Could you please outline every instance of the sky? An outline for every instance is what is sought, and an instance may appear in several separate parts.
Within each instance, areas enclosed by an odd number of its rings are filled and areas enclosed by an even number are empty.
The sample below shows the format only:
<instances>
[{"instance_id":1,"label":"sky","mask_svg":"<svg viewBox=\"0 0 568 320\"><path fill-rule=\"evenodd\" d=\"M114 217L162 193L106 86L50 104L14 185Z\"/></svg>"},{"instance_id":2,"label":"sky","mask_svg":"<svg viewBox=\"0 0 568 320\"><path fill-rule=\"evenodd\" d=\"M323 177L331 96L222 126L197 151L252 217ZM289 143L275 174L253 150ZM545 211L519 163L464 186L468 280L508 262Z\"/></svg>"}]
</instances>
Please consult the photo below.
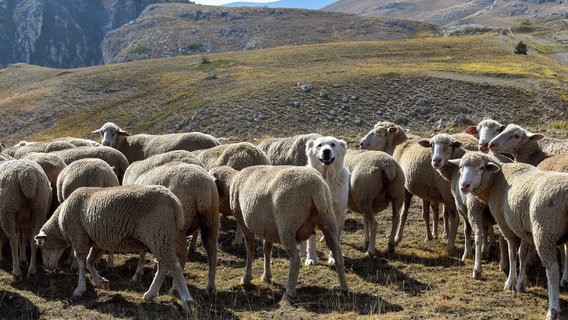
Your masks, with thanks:
<instances>
[{"instance_id":1,"label":"sky","mask_svg":"<svg viewBox=\"0 0 568 320\"><path fill-rule=\"evenodd\" d=\"M261 3L274 2L278 0L230 0L194 0L192 1L198 4L209 5L222 5L227 3L236 2L256 2Z\"/></svg>"}]
</instances>

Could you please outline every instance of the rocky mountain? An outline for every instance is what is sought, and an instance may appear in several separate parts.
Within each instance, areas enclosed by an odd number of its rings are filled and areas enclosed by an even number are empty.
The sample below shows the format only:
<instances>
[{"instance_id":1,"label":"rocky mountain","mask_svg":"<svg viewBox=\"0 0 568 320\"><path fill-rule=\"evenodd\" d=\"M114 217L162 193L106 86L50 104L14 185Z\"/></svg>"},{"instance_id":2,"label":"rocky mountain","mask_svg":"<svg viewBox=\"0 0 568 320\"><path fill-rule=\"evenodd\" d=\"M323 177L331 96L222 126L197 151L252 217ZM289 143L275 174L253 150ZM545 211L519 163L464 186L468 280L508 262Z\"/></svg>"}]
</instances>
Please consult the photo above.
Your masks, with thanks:
<instances>
[{"instance_id":1,"label":"rocky mountain","mask_svg":"<svg viewBox=\"0 0 568 320\"><path fill-rule=\"evenodd\" d=\"M470 24L477 24L492 27L506 28L514 24L527 19L534 22L543 23L560 20L568 18L568 1L564 0L451 0L444 1L434 0L411 0L404 1L382 0L339 0L321 9L325 10L361 14L367 16L385 16L405 18L423 21L446 27Z\"/></svg>"},{"instance_id":2,"label":"rocky mountain","mask_svg":"<svg viewBox=\"0 0 568 320\"><path fill-rule=\"evenodd\" d=\"M224 5L227 6L233 7L240 6L264 6L276 8L292 8L315 9L320 9L334 2L334 0L313 0L309 1L299 0L282 0L278 1L264 3L250 2L233 2Z\"/></svg>"},{"instance_id":3,"label":"rocky mountain","mask_svg":"<svg viewBox=\"0 0 568 320\"><path fill-rule=\"evenodd\" d=\"M440 29L432 24L396 18L366 17L358 15L326 11L259 7L226 7L171 3L148 6L137 19L108 33L103 41L102 47L105 63L115 63L134 60L196 54L205 54L219 52L262 49L280 46L352 41L366 41L414 38L420 36L440 35Z\"/></svg>"},{"instance_id":4,"label":"rocky mountain","mask_svg":"<svg viewBox=\"0 0 568 320\"><path fill-rule=\"evenodd\" d=\"M87 0L78 1L60 0L0 0L0 65L6 66L11 63L21 62L45 66L70 68L94 65L103 63L103 57L100 45L106 33L136 18L147 5L159 2L172 2L163 0Z\"/></svg>"}]
</instances>

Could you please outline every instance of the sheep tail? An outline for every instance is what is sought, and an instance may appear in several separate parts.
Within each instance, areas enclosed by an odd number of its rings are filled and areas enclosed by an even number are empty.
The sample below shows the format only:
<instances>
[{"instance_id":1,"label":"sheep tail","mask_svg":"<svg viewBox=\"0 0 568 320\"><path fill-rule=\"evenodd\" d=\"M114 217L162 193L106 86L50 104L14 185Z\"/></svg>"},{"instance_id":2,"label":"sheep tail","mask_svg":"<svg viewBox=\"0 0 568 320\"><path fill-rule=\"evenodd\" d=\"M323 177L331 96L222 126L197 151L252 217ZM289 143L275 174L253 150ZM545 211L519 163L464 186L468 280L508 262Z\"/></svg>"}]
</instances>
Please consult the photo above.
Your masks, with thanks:
<instances>
[{"instance_id":1,"label":"sheep tail","mask_svg":"<svg viewBox=\"0 0 568 320\"><path fill-rule=\"evenodd\" d=\"M312 201L321 220L325 221L328 223L332 223L335 225L336 222L334 217L335 217L332 204L331 195L329 191L324 192L316 193L312 196ZM327 222L327 217L331 218Z\"/></svg>"},{"instance_id":2,"label":"sheep tail","mask_svg":"<svg viewBox=\"0 0 568 320\"><path fill-rule=\"evenodd\" d=\"M396 177L397 173L396 167L393 165L389 165L384 168L384 171L389 181L393 181Z\"/></svg>"},{"instance_id":3,"label":"sheep tail","mask_svg":"<svg viewBox=\"0 0 568 320\"><path fill-rule=\"evenodd\" d=\"M37 173L33 170L22 170L18 172L18 180L20 184L20 189L25 198L30 199L34 199L38 191L38 185L39 183Z\"/></svg>"},{"instance_id":4,"label":"sheep tail","mask_svg":"<svg viewBox=\"0 0 568 320\"><path fill-rule=\"evenodd\" d=\"M196 206L202 221L206 225L213 228L218 228L220 223L219 220L219 198L214 196L217 194L204 194L198 198Z\"/></svg>"}]
</instances>

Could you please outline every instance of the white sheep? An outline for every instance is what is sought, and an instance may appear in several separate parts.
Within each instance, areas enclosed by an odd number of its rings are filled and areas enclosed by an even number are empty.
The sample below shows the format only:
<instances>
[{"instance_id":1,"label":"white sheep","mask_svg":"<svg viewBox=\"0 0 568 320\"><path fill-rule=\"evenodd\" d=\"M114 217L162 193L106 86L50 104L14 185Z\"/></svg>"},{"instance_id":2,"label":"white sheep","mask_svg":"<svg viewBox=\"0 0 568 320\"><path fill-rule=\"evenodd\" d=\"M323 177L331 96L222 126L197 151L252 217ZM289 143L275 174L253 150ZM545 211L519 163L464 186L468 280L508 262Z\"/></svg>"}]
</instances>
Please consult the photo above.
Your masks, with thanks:
<instances>
[{"instance_id":1,"label":"white sheep","mask_svg":"<svg viewBox=\"0 0 568 320\"><path fill-rule=\"evenodd\" d=\"M438 134L429 139L418 140L418 142L421 146L432 149L432 167L436 169L443 177L451 183L451 191L454 197L457 210L464 219L465 235L465 248L462 260L472 257L470 238L472 226L475 236L475 250L474 255L475 261L474 266L473 277L478 278L481 276L482 268L481 264L482 252L488 252L488 242L483 239L492 234L493 225L496 223L489 210L489 206L471 194L463 194L460 189L459 182L459 168L448 161L451 159L461 158L466 152L461 142L457 140L452 136L447 134ZM500 266L502 270L506 270L506 257L507 253L502 245Z\"/></svg>"},{"instance_id":2,"label":"white sheep","mask_svg":"<svg viewBox=\"0 0 568 320\"><path fill-rule=\"evenodd\" d=\"M50 210L48 216L53 213L59 204L57 197L57 179L60 173L66 166L66 165L62 158L52 153L37 153L33 152L25 155L22 159L27 159L35 162L40 165L47 176L51 186L52 190L52 198Z\"/></svg>"},{"instance_id":3,"label":"white sheep","mask_svg":"<svg viewBox=\"0 0 568 320\"><path fill-rule=\"evenodd\" d=\"M557 319L560 311L559 296L559 286L560 282L557 245L566 242L566 235L568 231L568 174L550 171L541 170L530 165L522 163L501 163L489 155L475 152L465 154L461 159L449 160L460 167L460 187L463 193L471 192L489 205L491 211L508 243L509 255L509 275L505 285L506 290L515 288L521 292L524 288L524 279L523 261L521 261L521 271L517 280L516 255L520 240L534 244L538 254L546 270L548 282L549 304L547 319ZM521 260L524 255L520 254Z\"/></svg>"},{"instance_id":4,"label":"white sheep","mask_svg":"<svg viewBox=\"0 0 568 320\"><path fill-rule=\"evenodd\" d=\"M209 148L221 144L216 138L208 134L197 132L181 133L161 135L138 134L132 135L118 127L117 125L111 122L107 122L100 128L91 132L100 134L101 138L101 144L117 149L124 154L130 163L148 158L150 156L174 150L185 150L190 151Z\"/></svg>"},{"instance_id":5,"label":"white sheep","mask_svg":"<svg viewBox=\"0 0 568 320\"><path fill-rule=\"evenodd\" d=\"M27 142L23 141L6 150L6 153L16 158L21 158L27 154L33 152L39 152L43 153L56 151L63 150L76 147L76 145L66 141L56 141L34 142Z\"/></svg>"},{"instance_id":6,"label":"white sheep","mask_svg":"<svg viewBox=\"0 0 568 320\"><path fill-rule=\"evenodd\" d=\"M465 129L464 132L475 136L476 134L478 137L478 150L482 152L489 152L489 142L500 133L502 132L505 126L495 120L491 119L485 119L480 121L477 126L471 126Z\"/></svg>"},{"instance_id":7,"label":"white sheep","mask_svg":"<svg viewBox=\"0 0 568 320\"><path fill-rule=\"evenodd\" d=\"M61 203L71 195L71 193L81 187L112 187L120 185L118 178L114 172L112 167L104 160L96 158L84 158L72 162L61 171L57 179L57 198L59 203Z\"/></svg>"},{"instance_id":8,"label":"white sheep","mask_svg":"<svg viewBox=\"0 0 568 320\"><path fill-rule=\"evenodd\" d=\"M26 241L30 241L31 257L27 276L35 275L36 271L36 247L33 237L39 230L45 221L50 208L52 196L50 183L41 166L31 160L21 160L11 160L0 162L0 228L9 239L12 257L13 277L15 281L21 277L20 262L27 263L26 252Z\"/></svg>"},{"instance_id":9,"label":"white sheep","mask_svg":"<svg viewBox=\"0 0 568 320\"><path fill-rule=\"evenodd\" d=\"M568 152L567 154L563 154L555 155L549 157L540 162L537 166L539 169L546 170L562 172L568 172Z\"/></svg>"},{"instance_id":10,"label":"white sheep","mask_svg":"<svg viewBox=\"0 0 568 320\"><path fill-rule=\"evenodd\" d=\"M139 176L148 171L154 168L170 162L182 162L190 164L195 164L204 167L203 162L198 159L192 152L185 150L174 150L151 156L146 159L137 161L129 165L125 171L122 183L125 185L134 183Z\"/></svg>"},{"instance_id":11,"label":"white sheep","mask_svg":"<svg viewBox=\"0 0 568 320\"><path fill-rule=\"evenodd\" d=\"M73 291L73 296L80 296L87 290L85 274L88 267L97 287L109 287L108 280L99 275L93 264L104 251L125 252L133 252L137 253L147 250L151 252L157 261L157 271L150 287L144 295L145 301L156 297L168 270L173 277L175 286L178 290L184 310L189 311L188 303L192 301L180 262L187 254L182 233L183 215L181 204L175 195L164 186L151 186L132 185L105 188L91 187L80 188L74 192L61 204L53 215L43 226L35 238L41 249L45 269L52 270L56 268L60 257L66 247L71 246L76 255L79 268L78 287Z\"/></svg>"},{"instance_id":12,"label":"white sheep","mask_svg":"<svg viewBox=\"0 0 568 320\"><path fill-rule=\"evenodd\" d=\"M113 148L104 146L96 147L87 147L77 147L70 149L52 152L62 158L64 162L68 165L74 161L86 158L98 158L103 160L109 164L113 169L113 170L121 183L124 175L124 174L129 165L129 163L125 156L119 151Z\"/></svg>"},{"instance_id":13,"label":"white sheep","mask_svg":"<svg viewBox=\"0 0 568 320\"><path fill-rule=\"evenodd\" d=\"M307 164L308 162L305 151L307 141L316 139L322 135L315 133L310 133L308 134L302 134L289 137L279 138L272 138L265 140L258 144L258 147L265 152L272 165L290 165L303 166Z\"/></svg>"},{"instance_id":14,"label":"white sheep","mask_svg":"<svg viewBox=\"0 0 568 320\"><path fill-rule=\"evenodd\" d=\"M263 281L270 282L272 278L270 263L273 243L280 243L290 256L290 266L286 288L283 300L296 296L296 285L301 263L296 243L308 239L317 226L323 233L327 244L334 254L337 273L341 292L348 292L345 276L344 262L337 236L337 227L329 187L318 172L311 168L300 166L260 166L248 167L238 171L226 166L218 167L211 170L211 174L215 177L220 197L228 197L235 216L243 231L247 254L245 275L240 282L250 284L252 277L252 266L255 235L264 239L264 268Z\"/></svg>"},{"instance_id":15,"label":"white sheep","mask_svg":"<svg viewBox=\"0 0 568 320\"><path fill-rule=\"evenodd\" d=\"M219 197L215 181L202 166L180 162L170 162L150 170L141 175L134 184L153 185L161 185L167 187L177 196L181 203L184 215L184 225L183 230L187 236L198 229L201 233L202 242L207 252L209 267L207 291L211 293L216 289L215 280L217 257L217 251L220 221L219 220ZM135 282L143 272L143 267L139 266L133 279ZM138 261L144 262L144 258Z\"/></svg>"},{"instance_id":16,"label":"white sheep","mask_svg":"<svg viewBox=\"0 0 568 320\"><path fill-rule=\"evenodd\" d=\"M348 150L345 159L345 164L351 173L348 204L350 210L364 215L364 245L367 250L365 255L376 255L375 245L377 229L377 223L374 215L386 209L390 203L392 212L392 226L388 243L388 251L393 253L395 245L395 236L399 223L400 211L403 205L405 193L404 180L404 173L396 161L389 155L383 151L360 150Z\"/></svg>"}]
</instances>

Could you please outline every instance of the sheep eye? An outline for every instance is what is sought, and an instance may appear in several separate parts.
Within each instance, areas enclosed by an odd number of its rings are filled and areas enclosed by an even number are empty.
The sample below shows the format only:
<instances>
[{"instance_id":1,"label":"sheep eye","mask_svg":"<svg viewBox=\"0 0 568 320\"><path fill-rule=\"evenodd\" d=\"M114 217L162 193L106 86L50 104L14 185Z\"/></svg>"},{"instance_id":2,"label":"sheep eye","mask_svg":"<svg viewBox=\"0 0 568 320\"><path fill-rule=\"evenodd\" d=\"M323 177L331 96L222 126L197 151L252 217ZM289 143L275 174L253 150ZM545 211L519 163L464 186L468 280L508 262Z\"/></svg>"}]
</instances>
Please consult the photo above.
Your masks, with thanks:
<instances>
[{"instance_id":1,"label":"sheep eye","mask_svg":"<svg viewBox=\"0 0 568 320\"><path fill-rule=\"evenodd\" d=\"M520 135L516 134L514 136L515 139L519 139L520 137Z\"/></svg>"}]
</instances>

